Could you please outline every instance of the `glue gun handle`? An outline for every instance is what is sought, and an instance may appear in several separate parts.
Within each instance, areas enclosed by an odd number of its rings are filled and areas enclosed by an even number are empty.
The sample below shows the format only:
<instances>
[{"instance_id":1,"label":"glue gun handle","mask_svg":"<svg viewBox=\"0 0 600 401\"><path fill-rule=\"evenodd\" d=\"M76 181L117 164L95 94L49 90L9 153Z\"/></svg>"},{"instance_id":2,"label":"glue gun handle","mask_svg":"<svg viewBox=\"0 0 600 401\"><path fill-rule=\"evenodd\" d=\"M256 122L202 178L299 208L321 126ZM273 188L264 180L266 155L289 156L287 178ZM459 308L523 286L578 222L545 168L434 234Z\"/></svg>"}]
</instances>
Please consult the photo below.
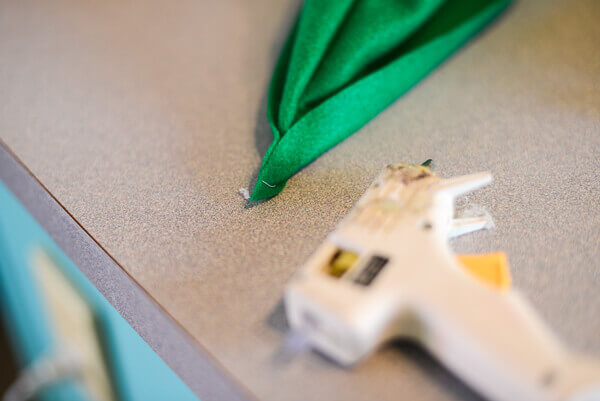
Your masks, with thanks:
<instances>
[{"instance_id":1,"label":"glue gun handle","mask_svg":"<svg viewBox=\"0 0 600 401\"><path fill-rule=\"evenodd\" d=\"M544 325L527 303L515 291L500 291L482 284L462 275L455 275L444 280L444 286L449 286L451 291L429 293L429 302L422 302L423 307L419 312L424 325L421 341L436 357L482 394L494 401L530 400L535 401L600 400L599 386L600 382L600 366L594 363L584 362L570 354ZM578 398L586 391L593 391L596 398Z\"/></svg>"}]
</instances>

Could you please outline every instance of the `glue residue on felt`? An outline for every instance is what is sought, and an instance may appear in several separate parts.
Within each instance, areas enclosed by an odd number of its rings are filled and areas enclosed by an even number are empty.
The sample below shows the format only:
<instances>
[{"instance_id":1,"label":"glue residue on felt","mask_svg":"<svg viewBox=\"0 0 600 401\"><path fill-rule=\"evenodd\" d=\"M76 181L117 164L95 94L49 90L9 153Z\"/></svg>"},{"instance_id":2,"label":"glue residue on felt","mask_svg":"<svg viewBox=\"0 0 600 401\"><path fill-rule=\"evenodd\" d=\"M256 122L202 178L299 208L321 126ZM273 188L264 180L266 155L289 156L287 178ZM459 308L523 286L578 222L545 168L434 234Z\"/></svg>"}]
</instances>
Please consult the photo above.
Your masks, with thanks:
<instances>
[{"instance_id":1,"label":"glue residue on felt","mask_svg":"<svg viewBox=\"0 0 600 401\"><path fill-rule=\"evenodd\" d=\"M251 197L250 196L249 190L245 188L240 188L238 191L238 192L244 199L245 200L250 200Z\"/></svg>"}]
</instances>

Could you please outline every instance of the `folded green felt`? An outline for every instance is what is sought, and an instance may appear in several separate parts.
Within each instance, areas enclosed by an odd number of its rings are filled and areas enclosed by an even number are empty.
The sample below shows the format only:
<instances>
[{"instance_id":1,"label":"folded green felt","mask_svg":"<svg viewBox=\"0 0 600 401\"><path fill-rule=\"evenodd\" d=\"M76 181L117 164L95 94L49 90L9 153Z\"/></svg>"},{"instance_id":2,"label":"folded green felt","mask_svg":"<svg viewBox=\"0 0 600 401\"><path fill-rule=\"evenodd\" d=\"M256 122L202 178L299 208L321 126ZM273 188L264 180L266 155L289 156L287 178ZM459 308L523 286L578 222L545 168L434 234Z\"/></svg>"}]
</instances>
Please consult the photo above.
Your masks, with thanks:
<instances>
[{"instance_id":1,"label":"folded green felt","mask_svg":"<svg viewBox=\"0 0 600 401\"><path fill-rule=\"evenodd\" d=\"M268 97L267 114L273 136L273 141L264 158L251 199L260 200L277 195L283 188L287 180L300 169L356 131L414 85L452 53L489 23L509 4L511 0L306 0L298 19L283 49L273 75Z\"/></svg>"}]
</instances>

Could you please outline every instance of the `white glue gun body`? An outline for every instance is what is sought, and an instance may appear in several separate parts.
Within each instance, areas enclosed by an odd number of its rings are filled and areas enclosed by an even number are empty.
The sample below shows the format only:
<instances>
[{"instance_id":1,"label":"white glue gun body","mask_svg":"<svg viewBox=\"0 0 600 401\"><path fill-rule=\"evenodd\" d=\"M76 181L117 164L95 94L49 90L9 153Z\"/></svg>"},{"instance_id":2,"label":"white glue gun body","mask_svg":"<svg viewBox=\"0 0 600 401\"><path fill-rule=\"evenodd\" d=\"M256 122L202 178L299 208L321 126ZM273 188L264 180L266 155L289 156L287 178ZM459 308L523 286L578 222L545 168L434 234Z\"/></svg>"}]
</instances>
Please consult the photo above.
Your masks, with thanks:
<instances>
[{"instance_id":1,"label":"white glue gun body","mask_svg":"<svg viewBox=\"0 0 600 401\"><path fill-rule=\"evenodd\" d=\"M478 392L493 401L600 401L600 364L571 354L538 318L530 307L510 286L510 278L503 253L458 257L448 247L448 238L485 228L489 221L484 217L454 219L454 198L491 182L491 174L484 173L444 180L438 178L425 166L398 164L389 166L371 186L350 213L329 236L287 286L285 294L286 313L292 330L304 334L313 347L344 366L354 364L375 351L381 344L398 337L410 339L423 346L443 364Z\"/></svg>"}]
</instances>

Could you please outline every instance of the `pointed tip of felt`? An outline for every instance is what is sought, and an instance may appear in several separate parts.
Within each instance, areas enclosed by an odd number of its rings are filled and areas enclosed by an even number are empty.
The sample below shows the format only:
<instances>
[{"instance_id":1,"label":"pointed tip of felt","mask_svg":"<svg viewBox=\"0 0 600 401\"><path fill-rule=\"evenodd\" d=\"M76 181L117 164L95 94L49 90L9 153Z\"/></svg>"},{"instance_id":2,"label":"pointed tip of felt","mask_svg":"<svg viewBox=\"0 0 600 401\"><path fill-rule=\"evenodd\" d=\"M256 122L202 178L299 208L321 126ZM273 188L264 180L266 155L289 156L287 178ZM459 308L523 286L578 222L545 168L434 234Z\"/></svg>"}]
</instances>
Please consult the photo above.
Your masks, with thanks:
<instances>
[{"instance_id":1,"label":"pointed tip of felt","mask_svg":"<svg viewBox=\"0 0 600 401\"><path fill-rule=\"evenodd\" d=\"M271 184L260 179L260 176L256 184L250 197L250 201L258 201L270 198L280 193L283 189L285 187L286 181L282 183L276 184Z\"/></svg>"}]
</instances>

